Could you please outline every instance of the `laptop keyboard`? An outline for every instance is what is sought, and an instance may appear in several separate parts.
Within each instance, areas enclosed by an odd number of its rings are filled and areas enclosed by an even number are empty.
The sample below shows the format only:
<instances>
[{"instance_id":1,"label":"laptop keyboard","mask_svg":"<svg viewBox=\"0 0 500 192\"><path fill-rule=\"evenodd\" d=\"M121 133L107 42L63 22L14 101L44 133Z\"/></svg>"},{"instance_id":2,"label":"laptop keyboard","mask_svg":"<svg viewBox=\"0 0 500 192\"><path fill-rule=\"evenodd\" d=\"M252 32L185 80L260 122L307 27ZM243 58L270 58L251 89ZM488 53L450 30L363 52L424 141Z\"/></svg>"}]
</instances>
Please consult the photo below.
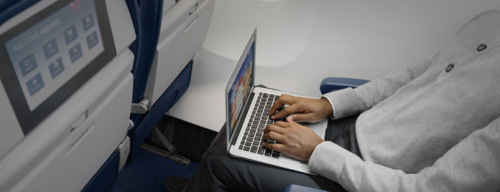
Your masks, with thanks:
<instances>
[{"instance_id":1,"label":"laptop keyboard","mask_svg":"<svg viewBox=\"0 0 500 192\"><path fill-rule=\"evenodd\" d=\"M276 99L280 96L266 93L259 93L258 97L256 102L249 122L246 129L242 140L240 144L239 149L250 152L276 158L280 158L280 152L271 150L263 147L262 144L263 140L262 139L264 129L268 124L272 124L275 122L269 118L269 111L273 104ZM266 142L272 143L276 143L276 141L270 140Z\"/></svg>"}]
</instances>

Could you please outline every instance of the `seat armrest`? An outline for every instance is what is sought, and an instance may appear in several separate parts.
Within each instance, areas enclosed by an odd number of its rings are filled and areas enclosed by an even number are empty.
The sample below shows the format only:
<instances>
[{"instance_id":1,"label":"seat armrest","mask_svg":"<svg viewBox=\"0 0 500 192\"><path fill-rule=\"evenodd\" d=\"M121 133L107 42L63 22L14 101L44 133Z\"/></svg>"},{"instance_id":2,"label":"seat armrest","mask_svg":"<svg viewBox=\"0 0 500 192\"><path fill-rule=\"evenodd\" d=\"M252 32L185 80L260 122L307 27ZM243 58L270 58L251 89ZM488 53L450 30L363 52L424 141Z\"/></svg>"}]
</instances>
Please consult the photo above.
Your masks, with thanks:
<instances>
[{"instance_id":1,"label":"seat armrest","mask_svg":"<svg viewBox=\"0 0 500 192\"><path fill-rule=\"evenodd\" d=\"M366 83L369 82L368 80L351 78L332 77L328 77L328 78L323 79L320 86L320 90L322 94L324 94L332 91L335 90L343 89L349 87L355 88L356 87Z\"/></svg>"},{"instance_id":2,"label":"seat armrest","mask_svg":"<svg viewBox=\"0 0 500 192\"><path fill-rule=\"evenodd\" d=\"M327 192L325 191L320 189L309 187L293 184L289 185L284 189L284 192Z\"/></svg>"}]
</instances>

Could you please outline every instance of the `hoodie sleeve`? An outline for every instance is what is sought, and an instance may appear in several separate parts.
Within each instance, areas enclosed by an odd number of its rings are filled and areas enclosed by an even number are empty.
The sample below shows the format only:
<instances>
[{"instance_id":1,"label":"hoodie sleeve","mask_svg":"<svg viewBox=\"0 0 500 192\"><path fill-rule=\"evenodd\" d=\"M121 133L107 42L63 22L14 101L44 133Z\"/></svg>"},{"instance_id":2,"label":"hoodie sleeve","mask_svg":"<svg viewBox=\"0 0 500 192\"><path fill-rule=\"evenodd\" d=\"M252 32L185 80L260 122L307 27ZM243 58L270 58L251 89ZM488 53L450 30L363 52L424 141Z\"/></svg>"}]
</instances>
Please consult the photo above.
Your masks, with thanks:
<instances>
[{"instance_id":1,"label":"hoodie sleeve","mask_svg":"<svg viewBox=\"0 0 500 192\"><path fill-rule=\"evenodd\" d=\"M385 191L454 191L458 192L465 191L500 191L500 147L500 117L487 126L474 132L448 151L431 166L423 169L417 173L407 173L377 164L364 161L355 155L333 143L329 142L324 142L318 146L313 153L309 162L310 170L340 184L348 191Z\"/></svg>"},{"instance_id":2,"label":"hoodie sleeve","mask_svg":"<svg viewBox=\"0 0 500 192\"><path fill-rule=\"evenodd\" d=\"M333 118L341 118L360 113L374 106L397 91L401 87L424 73L430 67L430 62L424 62L421 64L405 70L394 73L386 77L377 79L369 82L354 89L348 88L328 93L324 95L331 103L334 110Z\"/></svg>"}]
</instances>

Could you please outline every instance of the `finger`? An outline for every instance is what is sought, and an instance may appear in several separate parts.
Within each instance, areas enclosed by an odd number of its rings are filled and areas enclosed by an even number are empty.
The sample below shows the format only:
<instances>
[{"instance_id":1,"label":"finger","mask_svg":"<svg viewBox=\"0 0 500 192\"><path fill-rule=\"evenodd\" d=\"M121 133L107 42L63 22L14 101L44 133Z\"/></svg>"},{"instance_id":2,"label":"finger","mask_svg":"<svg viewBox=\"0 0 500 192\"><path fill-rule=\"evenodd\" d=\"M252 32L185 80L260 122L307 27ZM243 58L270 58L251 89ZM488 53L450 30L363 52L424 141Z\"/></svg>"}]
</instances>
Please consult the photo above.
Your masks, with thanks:
<instances>
[{"instance_id":1,"label":"finger","mask_svg":"<svg viewBox=\"0 0 500 192\"><path fill-rule=\"evenodd\" d=\"M283 144L277 143L273 143L263 142L262 145L266 148L270 150L281 152L284 152L282 151L286 150L286 146Z\"/></svg>"},{"instance_id":2,"label":"finger","mask_svg":"<svg viewBox=\"0 0 500 192\"><path fill-rule=\"evenodd\" d=\"M274 132L269 132L265 134L264 134L262 138L262 140L266 141L268 140L272 140L282 143L282 142L284 138L285 137L281 134Z\"/></svg>"},{"instance_id":3,"label":"finger","mask_svg":"<svg viewBox=\"0 0 500 192\"><path fill-rule=\"evenodd\" d=\"M289 105L295 102L295 101L294 97L286 94L283 94L274 102L269 112L270 117L271 116L274 115L279 107L283 105Z\"/></svg>"},{"instance_id":4,"label":"finger","mask_svg":"<svg viewBox=\"0 0 500 192\"><path fill-rule=\"evenodd\" d=\"M271 125L267 125L264 130L264 133L267 133L272 131L278 133L282 134L283 133L285 132L282 126L273 124L269 124Z\"/></svg>"},{"instance_id":5,"label":"finger","mask_svg":"<svg viewBox=\"0 0 500 192\"><path fill-rule=\"evenodd\" d=\"M272 125L280 127L284 130L284 128L289 127L289 123L282 121L277 121L273 124Z\"/></svg>"},{"instance_id":6,"label":"finger","mask_svg":"<svg viewBox=\"0 0 500 192\"><path fill-rule=\"evenodd\" d=\"M287 107L286 107L282 110L277 113L273 116L272 115L272 119L278 119L286 116L291 114L298 113L299 113L303 111L301 106L297 105L298 104L294 104Z\"/></svg>"},{"instance_id":7,"label":"finger","mask_svg":"<svg viewBox=\"0 0 500 192\"><path fill-rule=\"evenodd\" d=\"M284 95L281 96L275 101L270 109L269 114L270 116L274 115L279 107L283 105L283 99Z\"/></svg>"},{"instance_id":8,"label":"finger","mask_svg":"<svg viewBox=\"0 0 500 192\"><path fill-rule=\"evenodd\" d=\"M290 118L291 123L292 122L312 122L313 120L314 115L311 113L300 113L298 114L294 114L287 117L287 123Z\"/></svg>"}]
</instances>

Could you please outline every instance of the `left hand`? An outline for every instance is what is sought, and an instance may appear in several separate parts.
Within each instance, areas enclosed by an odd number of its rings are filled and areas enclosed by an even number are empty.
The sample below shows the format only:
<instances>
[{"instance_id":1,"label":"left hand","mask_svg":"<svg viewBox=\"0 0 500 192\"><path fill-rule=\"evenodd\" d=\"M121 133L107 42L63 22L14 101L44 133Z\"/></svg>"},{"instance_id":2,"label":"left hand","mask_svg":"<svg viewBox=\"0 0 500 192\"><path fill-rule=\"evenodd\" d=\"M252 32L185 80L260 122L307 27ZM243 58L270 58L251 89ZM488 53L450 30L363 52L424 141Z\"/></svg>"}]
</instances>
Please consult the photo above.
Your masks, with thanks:
<instances>
[{"instance_id":1,"label":"left hand","mask_svg":"<svg viewBox=\"0 0 500 192\"><path fill-rule=\"evenodd\" d=\"M276 120L284 117L288 115L293 118L293 121L298 122L312 122L310 123L318 122L324 119L333 113L332 107L330 103L326 98L316 99L297 97L289 95L283 94L274 103L270 110L269 115L271 115L271 119ZM278 108L284 105L289 105L289 106L278 112Z\"/></svg>"},{"instance_id":2,"label":"left hand","mask_svg":"<svg viewBox=\"0 0 500 192\"><path fill-rule=\"evenodd\" d=\"M310 158L317 145L325 141L320 137L312 130L295 122L288 116L286 122L278 121L271 125L268 125L264 130L263 140L268 140L268 139L277 141L278 143L274 144L263 142L263 146L269 149L281 152L293 157L299 160L304 161L309 161Z\"/></svg>"}]
</instances>

